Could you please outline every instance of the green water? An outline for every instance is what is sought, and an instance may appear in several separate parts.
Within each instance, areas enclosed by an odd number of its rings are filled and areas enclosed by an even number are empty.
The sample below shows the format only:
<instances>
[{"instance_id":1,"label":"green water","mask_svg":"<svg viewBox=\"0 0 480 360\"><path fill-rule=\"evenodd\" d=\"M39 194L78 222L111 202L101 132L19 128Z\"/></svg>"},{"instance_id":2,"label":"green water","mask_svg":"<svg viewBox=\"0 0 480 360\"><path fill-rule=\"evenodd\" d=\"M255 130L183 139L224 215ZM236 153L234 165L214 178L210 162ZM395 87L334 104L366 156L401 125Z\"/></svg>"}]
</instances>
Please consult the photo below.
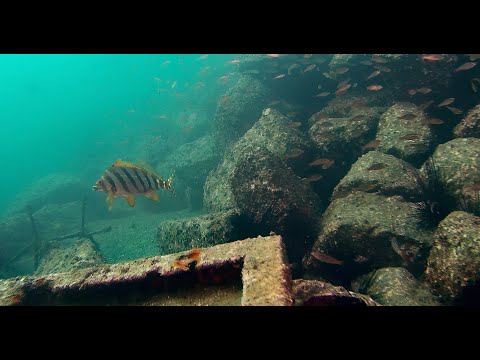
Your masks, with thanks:
<instances>
[{"instance_id":1,"label":"green water","mask_svg":"<svg viewBox=\"0 0 480 360\"><path fill-rule=\"evenodd\" d=\"M113 54L81 55L42 55L0 55L0 132L2 136L0 143L0 158L2 165L2 175L0 179L0 214L19 192L40 178L51 173L66 172L94 180L114 158L126 157L149 136L161 136L179 125L175 123L175 115L185 109L187 101L194 103L199 90L192 89L191 84L202 81L205 85L201 90L204 99L221 93L222 87L215 79L232 71L231 65L225 63L235 55L217 55L202 59L200 54L176 55L117 55ZM205 74L198 73L209 66ZM162 115L167 115L166 119L156 118ZM170 88L176 80L175 88ZM162 92L158 88L168 90Z\"/></svg>"}]
</instances>

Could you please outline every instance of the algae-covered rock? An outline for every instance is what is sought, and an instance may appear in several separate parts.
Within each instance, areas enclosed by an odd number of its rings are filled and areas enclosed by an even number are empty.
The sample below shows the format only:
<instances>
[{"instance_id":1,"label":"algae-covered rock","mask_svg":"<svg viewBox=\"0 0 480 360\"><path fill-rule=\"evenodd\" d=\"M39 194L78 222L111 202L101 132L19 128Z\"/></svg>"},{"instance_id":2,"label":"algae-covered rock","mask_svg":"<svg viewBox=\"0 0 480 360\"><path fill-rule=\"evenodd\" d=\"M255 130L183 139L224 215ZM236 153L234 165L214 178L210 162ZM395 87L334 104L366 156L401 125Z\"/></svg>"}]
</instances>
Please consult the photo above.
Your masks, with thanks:
<instances>
[{"instance_id":1,"label":"algae-covered rock","mask_svg":"<svg viewBox=\"0 0 480 360\"><path fill-rule=\"evenodd\" d=\"M157 238L160 255L173 253L197 247L205 247L237 240L245 237L247 231L244 219L237 210L229 210L229 211L213 213L184 219L170 220L162 221L157 230Z\"/></svg>"},{"instance_id":2,"label":"algae-covered rock","mask_svg":"<svg viewBox=\"0 0 480 360\"><path fill-rule=\"evenodd\" d=\"M204 188L204 205L207 210L212 211L221 211L236 208L235 200L231 188L231 182L235 172L238 167L238 159L243 155L249 153L255 153L261 149L266 149L283 160L289 152L297 149L303 153L298 157L292 160L299 161L303 155L308 152L310 145L308 141L298 129L290 127L292 121L274 109L268 108L263 111L262 116L254 126L229 150L225 154L223 161L208 175Z\"/></svg>"},{"instance_id":3,"label":"algae-covered rock","mask_svg":"<svg viewBox=\"0 0 480 360\"><path fill-rule=\"evenodd\" d=\"M58 174L52 174L41 178L28 188L17 195L12 207L8 209L8 214L23 212L27 206L31 206L33 213L47 204L63 204L82 199L83 195L91 191L91 185L86 184L77 177L69 174L60 173Z\"/></svg>"},{"instance_id":4,"label":"algae-covered rock","mask_svg":"<svg viewBox=\"0 0 480 360\"><path fill-rule=\"evenodd\" d=\"M251 76L247 75L243 75L233 87L229 89L225 95L225 100L219 103L213 122L213 131L217 144L220 148L224 148L234 142L246 133L255 123L261 115L262 110L264 109L271 99L271 95L268 89L262 83Z\"/></svg>"},{"instance_id":5,"label":"algae-covered rock","mask_svg":"<svg viewBox=\"0 0 480 360\"><path fill-rule=\"evenodd\" d=\"M375 268L405 265L415 273L419 273L423 270L431 245L431 232L424 230L420 225L419 212L414 204L402 201L401 197L395 196L386 196L358 191L345 197L334 200L324 214L321 223L321 231L312 249L312 253L305 258L304 264L309 272L324 274L332 266L317 260L312 254L319 251L344 262L341 269L347 277L355 276Z\"/></svg>"},{"instance_id":6,"label":"algae-covered rock","mask_svg":"<svg viewBox=\"0 0 480 360\"><path fill-rule=\"evenodd\" d=\"M442 300L448 303L454 302L461 303L478 304L480 296L480 218L465 212L456 211L451 213L439 225L435 233L433 246L428 259L426 274L426 280L431 286L434 292L440 296Z\"/></svg>"},{"instance_id":7,"label":"algae-covered rock","mask_svg":"<svg viewBox=\"0 0 480 360\"><path fill-rule=\"evenodd\" d=\"M471 137L480 138L480 105L477 106L470 110L463 120L453 129L453 134L455 138L464 138Z\"/></svg>"},{"instance_id":8,"label":"algae-covered rock","mask_svg":"<svg viewBox=\"0 0 480 360\"><path fill-rule=\"evenodd\" d=\"M358 306L362 307L367 306L379 306L379 304L374 301L368 296L351 292L342 287L332 285L328 283L320 281L299 279L297 280L293 280L293 290L295 301L294 306Z\"/></svg>"},{"instance_id":9,"label":"algae-covered rock","mask_svg":"<svg viewBox=\"0 0 480 360\"><path fill-rule=\"evenodd\" d=\"M62 273L77 269L98 266L105 263L102 256L96 252L95 247L89 239L80 239L71 245L66 247L62 246L50 250L43 258L35 274L38 275L45 275L55 273Z\"/></svg>"},{"instance_id":10,"label":"algae-covered rock","mask_svg":"<svg viewBox=\"0 0 480 360\"><path fill-rule=\"evenodd\" d=\"M430 179L438 183L441 193L442 199L439 200L446 202L445 206L451 210L464 210L475 213L480 210L478 195L478 190L472 185L480 183L480 139L474 138L458 138L438 146L430 160L424 164L421 171L428 173L427 165L434 168L435 179Z\"/></svg>"},{"instance_id":11,"label":"algae-covered rock","mask_svg":"<svg viewBox=\"0 0 480 360\"><path fill-rule=\"evenodd\" d=\"M377 151L371 151L364 155L354 163L347 175L341 180L334 190L332 197L333 199L345 196L359 188L371 188L371 191L375 191L382 195L391 196L396 195L400 196L406 201L420 201L424 198L422 180L420 171L412 166L408 163L393 156Z\"/></svg>"},{"instance_id":12,"label":"algae-covered rock","mask_svg":"<svg viewBox=\"0 0 480 360\"><path fill-rule=\"evenodd\" d=\"M390 267L376 270L369 274L363 275L352 284L355 291L370 295L373 300L385 306L436 306L440 304L432 293L427 285L416 280L415 277L404 268L400 267Z\"/></svg>"},{"instance_id":13,"label":"algae-covered rock","mask_svg":"<svg viewBox=\"0 0 480 360\"><path fill-rule=\"evenodd\" d=\"M408 162L415 166L420 166L430 154L434 143L433 134L430 125L426 124L427 118L421 109L412 103L396 103L387 110L381 117L376 138L380 142L377 149L382 152L389 154Z\"/></svg>"},{"instance_id":14,"label":"algae-covered rock","mask_svg":"<svg viewBox=\"0 0 480 360\"><path fill-rule=\"evenodd\" d=\"M232 182L232 191L241 212L246 215L251 222L262 228L265 233L272 231L284 237L289 255L293 259L303 255L305 242L310 243L307 239L315 233L318 219L321 213L320 200L310 187L309 183L302 180L291 171L282 160L267 150L258 150L253 153L247 153L240 157L234 172Z\"/></svg>"}]
</instances>

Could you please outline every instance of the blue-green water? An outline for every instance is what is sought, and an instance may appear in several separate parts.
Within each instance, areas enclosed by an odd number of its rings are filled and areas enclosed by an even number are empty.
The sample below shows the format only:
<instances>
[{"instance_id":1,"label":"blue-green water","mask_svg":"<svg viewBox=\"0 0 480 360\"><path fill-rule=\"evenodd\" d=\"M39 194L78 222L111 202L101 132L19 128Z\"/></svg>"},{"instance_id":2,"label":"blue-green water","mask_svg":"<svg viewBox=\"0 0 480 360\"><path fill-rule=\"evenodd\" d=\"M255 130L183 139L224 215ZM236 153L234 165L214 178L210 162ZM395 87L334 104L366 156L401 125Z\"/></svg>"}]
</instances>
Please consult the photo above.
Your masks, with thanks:
<instances>
[{"instance_id":1,"label":"blue-green water","mask_svg":"<svg viewBox=\"0 0 480 360\"><path fill-rule=\"evenodd\" d=\"M160 136L171 127L178 126L174 123L176 114L183 110L185 97L194 96L195 90L189 89L192 83L203 81L211 97L223 89L215 81L215 77L225 75L232 67L225 62L235 55L217 55L202 59L200 54L175 55L58 55L40 55L0 55L0 131L2 138L0 145L0 156L3 174L0 179L0 214L14 198L16 194L39 178L51 173L66 172L84 175L85 168L93 154L103 153L106 163L98 164L98 172L105 168L110 160L126 154L147 136ZM207 66L211 67L208 77L198 73ZM162 115L168 115L166 119L156 118ZM160 93L160 88L169 90ZM176 87L170 89L176 80ZM174 94L179 92L183 97Z\"/></svg>"}]
</instances>

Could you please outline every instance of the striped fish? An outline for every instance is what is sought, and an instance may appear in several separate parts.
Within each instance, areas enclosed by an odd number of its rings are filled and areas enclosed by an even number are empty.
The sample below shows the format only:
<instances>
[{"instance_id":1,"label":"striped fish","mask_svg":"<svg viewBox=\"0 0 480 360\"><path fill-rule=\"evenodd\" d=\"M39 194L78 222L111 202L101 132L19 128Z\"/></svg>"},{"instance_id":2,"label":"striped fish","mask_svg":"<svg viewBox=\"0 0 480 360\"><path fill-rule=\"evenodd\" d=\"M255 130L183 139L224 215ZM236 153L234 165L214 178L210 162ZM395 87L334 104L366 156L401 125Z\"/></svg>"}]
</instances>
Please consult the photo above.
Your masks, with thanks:
<instances>
[{"instance_id":1,"label":"striped fish","mask_svg":"<svg viewBox=\"0 0 480 360\"><path fill-rule=\"evenodd\" d=\"M135 164L118 160L117 159L105 172L93 187L94 191L106 192L108 195L106 200L110 211L111 210L115 196L125 197L128 204L132 207L135 205L135 194L142 194L151 199L157 202L159 201L157 190L164 189L174 192L172 185L172 176L163 182L161 175L148 165L144 163Z\"/></svg>"}]
</instances>

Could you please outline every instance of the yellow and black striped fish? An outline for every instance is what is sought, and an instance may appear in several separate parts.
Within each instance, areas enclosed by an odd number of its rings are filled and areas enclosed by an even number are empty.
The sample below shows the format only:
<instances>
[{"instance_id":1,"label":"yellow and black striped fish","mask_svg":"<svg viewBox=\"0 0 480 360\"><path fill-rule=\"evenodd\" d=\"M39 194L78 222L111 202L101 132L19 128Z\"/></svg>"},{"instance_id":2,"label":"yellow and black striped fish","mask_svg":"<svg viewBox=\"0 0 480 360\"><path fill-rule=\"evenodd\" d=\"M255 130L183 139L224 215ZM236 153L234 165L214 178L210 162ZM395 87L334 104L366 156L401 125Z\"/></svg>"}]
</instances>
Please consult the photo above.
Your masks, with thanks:
<instances>
[{"instance_id":1,"label":"yellow and black striped fish","mask_svg":"<svg viewBox=\"0 0 480 360\"><path fill-rule=\"evenodd\" d=\"M107 193L107 203L110 211L111 210L115 196L120 196L125 197L128 204L132 207L135 205L135 194L143 194L147 197L157 202L159 201L157 190L164 189L174 192L172 185L172 176L164 181L159 173L145 163L135 164L117 160L105 172L93 187L93 190Z\"/></svg>"}]
</instances>

